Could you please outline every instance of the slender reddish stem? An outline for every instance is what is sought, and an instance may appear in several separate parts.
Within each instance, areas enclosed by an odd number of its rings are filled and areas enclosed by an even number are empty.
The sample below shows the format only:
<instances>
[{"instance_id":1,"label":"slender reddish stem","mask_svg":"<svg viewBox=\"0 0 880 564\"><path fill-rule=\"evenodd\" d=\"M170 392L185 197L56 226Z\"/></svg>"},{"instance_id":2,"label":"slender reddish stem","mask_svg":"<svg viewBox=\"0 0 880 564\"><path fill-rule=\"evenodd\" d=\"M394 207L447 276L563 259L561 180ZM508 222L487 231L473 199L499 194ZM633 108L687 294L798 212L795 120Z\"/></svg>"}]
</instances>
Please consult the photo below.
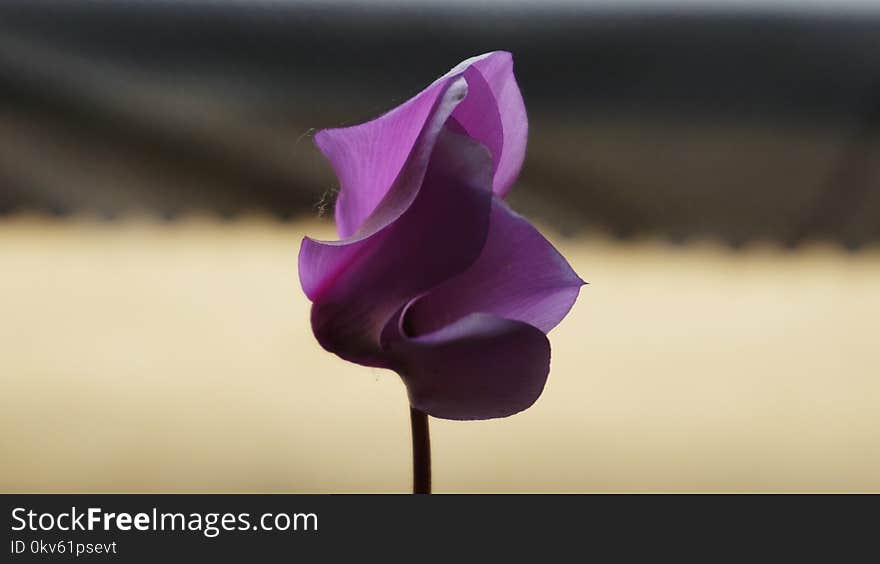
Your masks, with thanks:
<instances>
[{"instance_id":1,"label":"slender reddish stem","mask_svg":"<svg viewBox=\"0 0 880 564\"><path fill-rule=\"evenodd\" d=\"M428 419L426 414L412 407L410 409L412 437L413 467L413 494L431 494L431 468L430 439Z\"/></svg>"}]
</instances>

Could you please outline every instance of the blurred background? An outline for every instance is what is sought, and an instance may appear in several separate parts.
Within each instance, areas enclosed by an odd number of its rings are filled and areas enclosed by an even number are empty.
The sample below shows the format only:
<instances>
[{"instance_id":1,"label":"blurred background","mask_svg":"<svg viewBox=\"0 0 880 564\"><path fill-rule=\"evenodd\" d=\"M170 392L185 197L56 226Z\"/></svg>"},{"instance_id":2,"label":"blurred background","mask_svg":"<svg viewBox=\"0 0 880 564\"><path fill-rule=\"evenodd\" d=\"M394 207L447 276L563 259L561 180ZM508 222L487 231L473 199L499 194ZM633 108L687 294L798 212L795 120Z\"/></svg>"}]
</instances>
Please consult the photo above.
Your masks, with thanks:
<instances>
[{"instance_id":1,"label":"blurred background","mask_svg":"<svg viewBox=\"0 0 880 564\"><path fill-rule=\"evenodd\" d=\"M404 389L393 373L352 366L322 351L312 337L296 271L296 253L303 234L333 239L332 208L337 181L311 140L316 129L362 122L398 105L464 58L497 48L511 51L530 118L529 150L511 205L535 221L589 283L571 314L553 333L553 371L543 396L531 410L506 420L471 423L434 421L435 486L438 491L880 491L880 292L880 5L872 2L700 1L608 2L400 2L259 0L89 1L6 0L0 4L0 480L1 491L249 491L328 492L406 491L409 487L409 426Z\"/></svg>"}]
</instances>

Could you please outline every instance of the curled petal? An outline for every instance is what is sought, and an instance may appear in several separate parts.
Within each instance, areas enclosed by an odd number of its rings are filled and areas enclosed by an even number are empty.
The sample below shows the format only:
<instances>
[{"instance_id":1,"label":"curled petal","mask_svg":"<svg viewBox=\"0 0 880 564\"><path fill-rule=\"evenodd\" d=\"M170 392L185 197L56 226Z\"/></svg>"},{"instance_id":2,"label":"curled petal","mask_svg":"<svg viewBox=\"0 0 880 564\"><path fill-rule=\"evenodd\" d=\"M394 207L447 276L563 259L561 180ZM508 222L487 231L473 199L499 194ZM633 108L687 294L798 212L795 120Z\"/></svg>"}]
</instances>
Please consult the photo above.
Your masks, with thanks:
<instances>
[{"instance_id":1,"label":"curled petal","mask_svg":"<svg viewBox=\"0 0 880 564\"><path fill-rule=\"evenodd\" d=\"M375 244L367 241L393 222L405 212L418 195L431 155L444 124L455 107L466 96L467 86L463 78L445 82L437 81L442 87L433 103L429 117L422 127L415 144L407 150L406 161L391 187L384 193L379 203L364 220L359 221L357 233L335 242L317 241L307 237L301 247L299 259L299 274L302 287L309 299L314 302L352 262L366 247ZM341 179L346 172L354 173L360 170L356 164L348 165L345 160L346 151L327 150L328 154L340 160L337 169ZM330 140L352 140L341 132L350 130L329 130L327 137L316 137L319 145ZM354 163L359 161L353 155Z\"/></svg>"},{"instance_id":2,"label":"curled petal","mask_svg":"<svg viewBox=\"0 0 880 564\"><path fill-rule=\"evenodd\" d=\"M436 136L454 108L467 93L466 82L452 75L438 80L410 100L376 119L356 126L322 130L315 135L315 143L333 166L341 187L335 208L335 220L340 238L348 238L360 231L367 219L375 212L394 186L400 187L408 171L421 165L422 175L425 163L414 163L421 148L422 157L427 158L433 143L431 136Z\"/></svg>"},{"instance_id":3,"label":"curled petal","mask_svg":"<svg viewBox=\"0 0 880 564\"><path fill-rule=\"evenodd\" d=\"M406 384L411 405L432 416L446 419L465 420L487 419L509 416L530 407L542 393L549 371L550 359L550 345L545 334L531 325L486 314L472 314L434 332L413 338L404 338L393 343L390 350L394 365Z\"/></svg>"},{"instance_id":4,"label":"curled petal","mask_svg":"<svg viewBox=\"0 0 880 564\"><path fill-rule=\"evenodd\" d=\"M408 332L417 335L434 331L447 324L475 312L483 312L527 323L546 333L562 320L574 304L583 282L573 270L562 255L525 219L509 209L505 203L493 198L486 244L479 258L463 273L448 280L411 304L406 313L404 321Z\"/></svg>"},{"instance_id":5,"label":"curled petal","mask_svg":"<svg viewBox=\"0 0 880 564\"><path fill-rule=\"evenodd\" d=\"M476 260L486 240L491 202L491 159L485 148L468 138L444 130L438 137L424 178L411 204L399 217L365 238L338 242L320 242L305 238L300 251L300 271L304 288L313 302L312 325L316 338L323 347L347 360L371 366L387 366L380 340L382 329L396 312L415 297L466 269Z\"/></svg>"},{"instance_id":6,"label":"curled petal","mask_svg":"<svg viewBox=\"0 0 880 564\"><path fill-rule=\"evenodd\" d=\"M528 127L528 121L522 96L513 73L513 59L509 52L500 51L490 53L464 61L456 68L462 68L469 87L468 97L456 109L452 117L468 135L484 144L493 155L494 168L493 191L502 198L507 194L518 175L525 157Z\"/></svg>"},{"instance_id":7,"label":"curled petal","mask_svg":"<svg viewBox=\"0 0 880 564\"><path fill-rule=\"evenodd\" d=\"M347 238L362 230L364 224L404 173L424 131L435 118L437 109L451 84L463 78L467 85L459 84L461 98L467 91L467 98L456 109L450 122L452 127L474 138L489 149L493 160L493 191L502 197L507 193L519 173L525 154L527 130L527 119L521 94L514 78L512 56L506 52L492 52L464 61L404 104L369 122L351 127L322 130L315 135L315 142L334 167L341 189L334 209L339 238ZM443 125L449 114L438 124Z\"/></svg>"}]
</instances>

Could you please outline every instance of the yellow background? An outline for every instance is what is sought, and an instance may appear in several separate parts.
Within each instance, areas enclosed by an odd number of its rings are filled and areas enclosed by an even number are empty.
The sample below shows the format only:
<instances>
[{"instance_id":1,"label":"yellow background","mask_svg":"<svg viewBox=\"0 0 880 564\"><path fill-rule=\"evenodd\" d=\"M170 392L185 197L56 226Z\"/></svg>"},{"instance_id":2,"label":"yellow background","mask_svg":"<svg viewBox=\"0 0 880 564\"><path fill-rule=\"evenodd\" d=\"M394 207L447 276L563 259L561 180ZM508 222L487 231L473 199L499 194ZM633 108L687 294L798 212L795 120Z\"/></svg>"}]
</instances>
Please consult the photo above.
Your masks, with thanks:
<instances>
[{"instance_id":1,"label":"yellow background","mask_svg":"<svg viewBox=\"0 0 880 564\"><path fill-rule=\"evenodd\" d=\"M0 223L0 491L403 492L410 487L409 421L404 388L393 373L348 364L319 348L309 332L308 304L299 287L295 259L303 233L333 239L331 225L318 221L284 223L253 216L229 222L193 217L173 224L134 218L107 224L83 218L62 220L21 216ZM530 410L511 418L486 422L432 421L435 490L453 492L698 491L880 491L880 248L849 254L833 246L811 246L792 252L757 243L737 252L708 241L675 246L660 241L616 242L594 233L567 240L542 227L588 282L570 316L552 333L552 371L543 396Z\"/></svg>"}]
</instances>

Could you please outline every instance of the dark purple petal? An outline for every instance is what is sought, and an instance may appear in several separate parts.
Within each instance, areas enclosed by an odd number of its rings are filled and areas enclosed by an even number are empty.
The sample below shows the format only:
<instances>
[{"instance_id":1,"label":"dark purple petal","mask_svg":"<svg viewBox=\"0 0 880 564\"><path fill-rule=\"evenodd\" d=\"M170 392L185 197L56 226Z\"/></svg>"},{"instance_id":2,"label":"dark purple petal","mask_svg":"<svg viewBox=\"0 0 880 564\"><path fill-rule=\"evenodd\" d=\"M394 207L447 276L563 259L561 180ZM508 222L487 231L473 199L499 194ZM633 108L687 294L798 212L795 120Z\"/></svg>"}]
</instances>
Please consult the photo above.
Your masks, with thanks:
<instances>
[{"instance_id":1,"label":"dark purple petal","mask_svg":"<svg viewBox=\"0 0 880 564\"><path fill-rule=\"evenodd\" d=\"M427 170L410 206L394 220L365 238L328 243L304 239L300 254L300 271L304 289L313 302L312 325L317 339L324 348L350 361L373 366L388 366L380 344L381 331L393 315L414 298L447 279L464 271L478 256L486 240L491 202L491 159L485 148L468 138L444 131L437 139Z\"/></svg>"},{"instance_id":2,"label":"dark purple petal","mask_svg":"<svg viewBox=\"0 0 880 564\"><path fill-rule=\"evenodd\" d=\"M549 372L550 360L550 345L546 336L532 325L487 314L472 314L434 332L413 338L398 340L391 344L390 353L394 361L394 369L400 373L407 387L411 406L433 416L446 419L467 420L486 419L509 416L530 407L541 394Z\"/></svg>"},{"instance_id":3,"label":"dark purple petal","mask_svg":"<svg viewBox=\"0 0 880 564\"><path fill-rule=\"evenodd\" d=\"M431 332L475 312L483 312L533 325L545 333L557 325L574 304L583 282L559 252L525 219L512 211L496 197L492 203L488 236L481 255L469 269L432 290L409 306L404 322L410 334L418 335Z\"/></svg>"},{"instance_id":4,"label":"dark purple petal","mask_svg":"<svg viewBox=\"0 0 880 564\"><path fill-rule=\"evenodd\" d=\"M468 83L469 91L467 98L456 109L452 117L468 135L484 144L493 155L494 167L493 191L502 198L507 194L518 175L524 160L527 140L528 122L523 99L513 73L513 61L511 53L500 51L472 58L460 64L456 69L464 69L464 76Z\"/></svg>"},{"instance_id":5,"label":"dark purple petal","mask_svg":"<svg viewBox=\"0 0 880 564\"><path fill-rule=\"evenodd\" d=\"M493 92L483 76L475 67L471 66L466 69L462 75L468 84L468 95L455 109L450 120L450 127L454 130L479 141L489 150L493 160L493 175L495 174L503 152L503 126L500 113Z\"/></svg>"}]
</instances>

